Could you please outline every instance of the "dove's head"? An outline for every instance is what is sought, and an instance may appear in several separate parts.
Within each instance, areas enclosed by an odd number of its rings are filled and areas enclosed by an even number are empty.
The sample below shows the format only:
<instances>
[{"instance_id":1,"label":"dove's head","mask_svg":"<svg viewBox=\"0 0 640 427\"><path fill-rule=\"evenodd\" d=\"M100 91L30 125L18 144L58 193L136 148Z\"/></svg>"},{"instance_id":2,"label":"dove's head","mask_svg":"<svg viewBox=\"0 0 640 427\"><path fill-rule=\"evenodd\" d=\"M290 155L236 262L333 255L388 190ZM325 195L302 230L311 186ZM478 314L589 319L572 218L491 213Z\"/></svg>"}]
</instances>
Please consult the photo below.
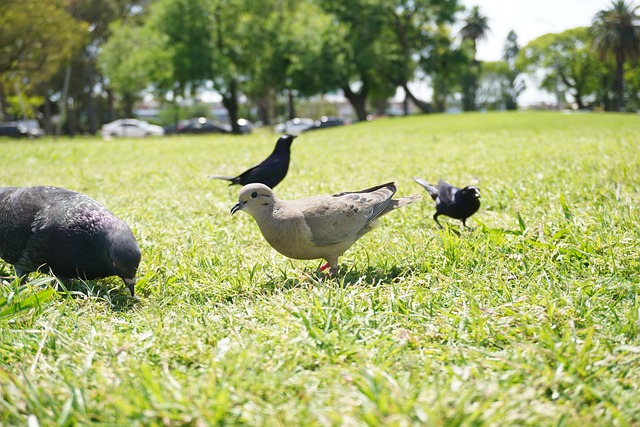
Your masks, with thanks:
<instances>
[{"instance_id":1,"label":"dove's head","mask_svg":"<svg viewBox=\"0 0 640 427\"><path fill-rule=\"evenodd\" d=\"M273 191L266 185L258 183L253 183L244 186L240 191L237 203L232 207L231 212L232 215L242 209L254 217L261 216L261 213L269 211L273 208L274 203L277 201L277 197Z\"/></svg>"}]
</instances>

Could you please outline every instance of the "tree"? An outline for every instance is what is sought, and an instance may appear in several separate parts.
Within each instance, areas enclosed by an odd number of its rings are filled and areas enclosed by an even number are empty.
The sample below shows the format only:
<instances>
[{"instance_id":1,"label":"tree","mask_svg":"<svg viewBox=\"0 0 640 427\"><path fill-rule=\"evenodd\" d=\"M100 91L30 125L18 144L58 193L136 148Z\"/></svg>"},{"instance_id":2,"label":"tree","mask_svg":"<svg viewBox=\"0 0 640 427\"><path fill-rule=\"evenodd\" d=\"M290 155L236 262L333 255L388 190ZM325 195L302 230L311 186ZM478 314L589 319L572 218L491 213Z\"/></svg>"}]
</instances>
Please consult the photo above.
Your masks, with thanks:
<instances>
[{"instance_id":1,"label":"tree","mask_svg":"<svg viewBox=\"0 0 640 427\"><path fill-rule=\"evenodd\" d=\"M586 98L595 94L601 84L605 68L593 50L588 27L578 27L558 34L550 33L533 40L521 49L517 62L532 76L539 76L540 88L551 92L566 93L572 96L579 109L587 108Z\"/></svg>"},{"instance_id":2,"label":"tree","mask_svg":"<svg viewBox=\"0 0 640 427\"><path fill-rule=\"evenodd\" d=\"M44 89L59 70L67 64L74 53L79 50L81 44L88 33L86 23L76 21L64 8L64 3L60 0L25 0L20 2L0 0L0 114L8 112L7 100L11 93L16 93L16 100L20 99L22 105L14 105L13 111L19 115L33 115L33 109L44 102ZM35 101L30 105L24 102L29 99Z\"/></svg>"},{"instance_id":3,"label":"tree","mask_svg":"<svg viewBox=\"0 0 640 427\"><path fill-rule=\"evenodd\" d=\"M517 38L517 34L513 30L508 33L507 39L504 46L502 58L507 67L506 73L504 74L505 80L502 87L502 99L507 110L513 110L517 109L517 100L520 94L525 90L525 86L524 82L518 81L521 71L517 64L517 60L520 49Z\"/></svg>"},{"instance_id":4,"label":"tree","mask_svg":"<svg viewBox=\"0 0 640 427\"><path fill-rule=\"evenodd\" d=\"M390 63L385 58L387 50L384 38L384 4L375 0L323 1L317 0L322 9L332 17L330 26L325 29L320 61L317 65L323 79L325 92L334 88L340 88L353 107L358 120L366 120L368 113L367 101L373 92L378 98L395 93L395 85L386 79L379 79L380 67Z\"/></svg>"},{"instance_id":5,"label":"tree","mask_svg":"<svg viewBox=\"0 0 640 427\"><path fill-rule=\"evenodd\" d=\"M488 21L488 17L482 15L478 6L474 6L463 20L464 24L460 31L460 35L463 41L467 43L470 47L472 60L467 72L463 77L463 107L465 111L477 110L476 101L477 82L480 65L479 61L476 60L477 46L478 41L486 38L489 30Z\"/></svg>"},{"instance_id":6,"label":"tree","mask_svg":"<svg viewBox=\"0 0 640 427\"><path fill-rule=\"evenodd\" d=\"M173 74L173 65L168 51L164 48L165 44L162 34L155 33L151 26L145 26L134 24L126 24L121 21L115 21L111 26L110 30L112 35L102 47L97 61L100 69L106 77L108 86L114 90L121 99L123 104L124 115L129 117L133 115L134 102L138 100L144 90L149 88L154 82L156 91L163 93L171 87L171 78Z\"/></svg>"},{"instance_id":7,"label":"tree","mask_svg":"<svg viewBox=\"0 0 640 427\"><path fill-rule=\"evenodd\" d=\"M616 111L622 111L623 105L624 66L627 61L636 61L640 56L640 18L637 12L639 7L622 0L612 1L610 8L598 12L591 28L594 38L594 45L602 60L609 55L613 55L616 65Z\"/></svg>"},{"instance_id":8,"label":"tree","mask_svg":"<svg viewBox=\"0 0 640 427\"><path fill-rule=\"evenodd\" d=\"M421 53L420 60L420 67L430 78L433 91L433 106L435 111L442 112L446 110L448 101L452 98L453 94L460 89L460 83L469 63L469 58L467 52L459 46L455 46L453 38L448 28L444 26L440 26L437 32L434 34L431 45Z\"/></svg>"},{"instance_id":9,"label":"tree","mask_svg":"<svg viewBox=\"0 0 640 427\"><path fill-rule=\"evenodd\" d=\"M386 78L404 90L407 98L425 113L432 110L431 104L418 99L408 87L408 83L415 78L421 57L430 55L434 50L437 38L441 28L454 22L455 13L459 11L460 7L457 0L398 0L386 3L384 10L389 36L385 36L387 53L385 57L390 64L380 69L380 73Z\"/></svg>"},{"instance_id":10,"label":"tree","mask_svg":"<svg viewBox=\"0 0 640 427\"><path fill-rule=\"evenodd\" d=\"M525 88L524 82L518 78L521 73L517 61L518 54L520 50L517 40L517 35L514 31L510 31L505 42L503 50L502 60L494 62L483 62L482 66L478 91L478 103L492 109L501 108L508 110L513 110L517 109L517 99Z\"/></svg>"},{"instance_id":11,"label":"tree","mask_svg":"<svg viewBox=\"0 0 640 427\"><path fill-rule=\"evenodd\" d=\"M460 31L460 35L463 40L468 40L471 44L472 51L474 52L474 58L477 51L477 43L479 40L486 39L489 30L488 21L488 17L482 15L478 6L474 6L463 20L464 24Z\"/></svg>"}]
</instances>

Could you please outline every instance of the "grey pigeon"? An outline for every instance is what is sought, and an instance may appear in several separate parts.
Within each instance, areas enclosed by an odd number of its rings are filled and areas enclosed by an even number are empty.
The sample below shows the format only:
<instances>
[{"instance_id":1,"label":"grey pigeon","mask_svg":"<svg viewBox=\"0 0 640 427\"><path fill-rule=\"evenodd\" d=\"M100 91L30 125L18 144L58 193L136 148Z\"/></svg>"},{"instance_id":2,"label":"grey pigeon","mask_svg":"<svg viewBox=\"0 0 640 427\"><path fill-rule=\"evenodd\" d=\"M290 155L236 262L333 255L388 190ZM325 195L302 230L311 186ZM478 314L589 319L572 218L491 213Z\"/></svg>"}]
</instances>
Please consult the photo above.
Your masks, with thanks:
<instances>
[{"instance_id":1,"label":"grey pigeon","mask_svg":"<svg viewBox=\"0 0 640 427\"><path fill-rule=\"evenodd\" d=\"M292 143L296 136L292 135L282 135L277 142L273 152L262 162L239 175L234 177L226 176L210 175L209 178L220 179L231 181L230 185L246 185L252 183L261 183L273 189L277 185L284 179L288 171L290 160L290 148Z\"/></svg>"},{"instance_id":2,"label":"grey pigeon","mask_svg":"<svg viewBox=\"0 0 640 427\"><path fill-rule=\"evenodd\" d=\"M432 198L436 203L436 212L433 217L440 228L442 227L438 220L438 215L444 215L452 218L461 220L463 225L466 227L466 219L473 215L480 207L480 190L475 186L467 186L461 189L450 184L441 179L436 187L421 178L414 177L413 180L425 188Z\"/></svg>"},{"instance_id":3,"label":"grey pigeon","mask_svg":"<svg viewBox=\"0 0 640 427\"><path fill-rule=\"evenodd\" d=\"M141 251L129 226L96 201L83 194L63 188L47 186L31 187L10 187L0 188L0 258L14 266L18 277L23 277L34 271L51 272L58 277L66 279L76 278L91 279L115 276L121 277L133 297L137 269L141 259Z\"/></svg>"},{"instance_id":4,"label":"grey pigeon","mask_svg":"<svg viewBox=\"0 0 640 427\"><path fill-rule=\"evenodd\" d=\"M253 217L267 242L278 252L290 258L299 259L315 259L322 258L328 261L320 268L320 272L330 267L330 273L336 273L338 265L338 258L360 238L376 226L378 218L396 209L418 200L422 196L412 196L399 199L392 199L397 187L392 182L355 192L346 192L324 196L319 196L289 201L280 200L271 189L262 184L248 184L241 189L238 202L231 210L231 214L243 209Z\"/></svg>"}]
</instances>

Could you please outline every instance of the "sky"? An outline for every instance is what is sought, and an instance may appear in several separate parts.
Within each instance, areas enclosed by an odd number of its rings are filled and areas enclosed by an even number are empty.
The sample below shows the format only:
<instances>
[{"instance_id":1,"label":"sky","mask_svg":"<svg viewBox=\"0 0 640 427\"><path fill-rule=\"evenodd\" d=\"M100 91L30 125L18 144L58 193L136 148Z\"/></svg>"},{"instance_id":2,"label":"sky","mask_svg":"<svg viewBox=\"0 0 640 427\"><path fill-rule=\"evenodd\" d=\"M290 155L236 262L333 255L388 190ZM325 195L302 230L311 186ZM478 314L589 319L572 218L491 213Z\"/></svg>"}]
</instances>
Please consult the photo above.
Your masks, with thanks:
<instances>
[{"instance_id":1,"label":"sky","mask_svg":"<svg viewBox=\"0 0 640 427\"><path fill-rule=\"evenodd\" d=\"M613 0L462 0L462 4L468 8L479 6L481 13L489 18L490 31L487 38L479 41L477 47L477 58L486 61L496 61L501 59L504 43L510 30L514 30L518 37L518 44L522 47L539 36L549 33L557 33L572 28L583 26L590 26L594 17L600 10L608 9ZM519 105L529 105L541 102L555 102L554 95L535 90L531 81L527 83L527 90L519 97Z\"/></svg>"},{"instance_id":2,"label":"sky","mask_svg":"<svg viewBox=\"0 0 640 427\"><path fill-rule=\"evenodd\" d=\"M500 59L505 40L510 30L514 30L518 36L518 42L522 47L532 40L543 34L561 32L567 29L583 26L590 26L594 17L598 11L609 8L613 0L462 0L462 4L468 8L479 6L481 13L489 18L490 31L486 40L479 41L477 54L479 60L495 61Z\"/></svg>"}]
</instances>

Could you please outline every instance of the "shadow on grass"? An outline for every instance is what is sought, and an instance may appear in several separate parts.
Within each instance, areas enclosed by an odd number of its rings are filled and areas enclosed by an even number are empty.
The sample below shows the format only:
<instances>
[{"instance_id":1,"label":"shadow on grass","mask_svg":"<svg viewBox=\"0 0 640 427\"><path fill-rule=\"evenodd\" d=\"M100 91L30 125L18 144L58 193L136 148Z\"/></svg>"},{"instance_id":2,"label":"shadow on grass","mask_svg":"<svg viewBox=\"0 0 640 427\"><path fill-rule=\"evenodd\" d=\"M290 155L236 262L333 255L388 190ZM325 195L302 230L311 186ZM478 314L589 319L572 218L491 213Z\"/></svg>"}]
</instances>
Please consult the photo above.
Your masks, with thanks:
<instances>
[{"instance_id":1,"label":"shadow on grass","mask_svg":"<svg viewBox=\"0 0 640 427\"><path fill-rule=\"evenodd\" d=\"M136 296L131 296L128 289L120 282L116 283L116 280L104 279L85 281L77 279L72 280L56 281L55 289L62 295L67 295L74 298L94 298L105 301L113 311L128 311L140 302L140 298Z\"/></svg>"},{"instance_id":2,"label":"shadow on grass","mask_svg":"<svg viewBox=\"0 0 640 427\"><path fill-rule=\"evenodd\" d=\"M106 301L110 308L115 311L127 311L140 301L140 298L131 296L128 290L121 282L110 279L102 279L89 281L85 281L77 279L64 280L51 276L40 274L33 274L31 279L24 281L17 280L14 274L8 273L4 269L0 269L0 278L7 283L14 283L23 287L28 284L40 289L50 288L54 290L59 294L75 298L94 298Z\"/></svg>"},{"instance_id":3,"label":"shadow on grass","mask_svg":"<svg viewBox=\"0 0 640 427\"><path fill-rule=\"evenodd\" d=\"M275 295L298 289L311 289L317 287L374 287L387 284L396 283L399 279L416 274L422 270L417 266L370 266L365 269L347 268L340 270L334 276L314 270L304 270L297 274L291 275L291 270L282 270L277 274L265 280L255 282L253 286L235 292L222 297L218 302L225 303L232 303L239 299L261 297Z\"/></svg>"}]
</instances>

